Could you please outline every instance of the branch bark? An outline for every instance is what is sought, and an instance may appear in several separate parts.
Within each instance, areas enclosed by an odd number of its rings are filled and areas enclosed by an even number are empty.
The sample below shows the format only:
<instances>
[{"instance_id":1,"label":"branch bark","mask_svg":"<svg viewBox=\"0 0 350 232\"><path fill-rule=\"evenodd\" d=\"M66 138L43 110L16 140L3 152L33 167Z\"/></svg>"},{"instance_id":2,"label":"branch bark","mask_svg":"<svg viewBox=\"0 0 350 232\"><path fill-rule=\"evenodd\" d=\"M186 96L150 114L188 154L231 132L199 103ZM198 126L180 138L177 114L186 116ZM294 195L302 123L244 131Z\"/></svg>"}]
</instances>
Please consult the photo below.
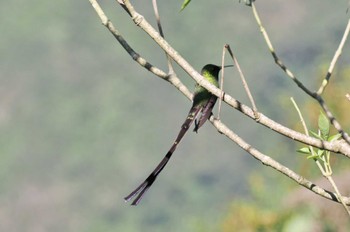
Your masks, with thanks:
<instances>
[{"instance_id":1,"label":"branch bark","mask_svg":"<svg viewBox=\"0 0 350 232\"><path fill-rule=\"evenodd\" d=\"M210 83L197 72L175 49L166 41L159 34L147 21L147 20L134 9L129 0L123 0L126 8L136 25L145 31L163 50L167 52L172 59L198 83L216 96L220 98L223 94L221 90ZM290 129L276 122L259 112L256 113L259 115L257 122L287 137L305 144L324 149L337 153L340 153L350 158L350 145L343 142L344 141L327 142L311 137ZM223 101L232 107L254 120L256 120L253 109L241 103L230 95L226 93L224 95Z\"/></svg>"},{"instance_id":2,"label":"branch bark","mask_svg":"<svg viewBox=\"0 0 350 232\"><path fill-rule=\"evenodd\" d=\"M343 140L331 142L324 141L311 137L290 129L274 121L261 113L254 110L238 101L230 95L225 93L211 84L198 73L161 35L149 24L145 18L134 9L129 0L117 0L120 5L126 10L136 25L142 29L186 72L199 84L218 97L224 96L223 100L229 105L251 119L264 126L276 132L293 140L322 149L342 154L350 159L350 145ZM270 157L260 152L241 138L220 121L212 116L210 119L211 123L216 127L218 131L226 136L254 157L265 165L269 166L282 173L297 183L326 198L338 202L339 201L335 193L326 190L314 184L310 181L296 173L287 167L281 164ZM177 77L173 77L166 74L162 71L149 63L135 52L132 49L115 28L105 15L95 0L89 0L101 19L103 23L109 30L129 54L141 65L156 75L168 81L172 84L189 99L193 97ZM341 200L350 206L350 198L342 196ZM303 89L314 97L316 96L305 87ZM282 66L287 73L292 73L287 71L288 70L282 63ZM303 86L301 82L295 81L298 85ZM279 58L274 56L276 61ZM174 79L169 79L170 76Z\"/></svg>"}]
</instances>

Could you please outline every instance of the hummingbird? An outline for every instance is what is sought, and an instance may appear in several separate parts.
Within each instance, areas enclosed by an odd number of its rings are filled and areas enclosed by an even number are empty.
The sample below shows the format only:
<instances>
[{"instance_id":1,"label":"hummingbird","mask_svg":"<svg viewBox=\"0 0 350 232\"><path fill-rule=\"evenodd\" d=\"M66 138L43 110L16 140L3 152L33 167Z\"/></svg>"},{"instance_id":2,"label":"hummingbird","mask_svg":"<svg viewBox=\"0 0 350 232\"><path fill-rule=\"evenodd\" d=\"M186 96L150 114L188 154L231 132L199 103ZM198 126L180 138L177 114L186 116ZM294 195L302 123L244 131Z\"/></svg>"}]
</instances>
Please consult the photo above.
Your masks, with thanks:
<instances>
[{"instance_id":1,"label":"hummingbird","mask_svg":"<svg viewBox=\"0 0 350 232\"><path fill-rule=\"evenodd\" d=\"M206 121L210 116L217 99L217 97L201 86L197 83L195 87L193 98L193 103L191 108L183 124L179 133L170 149L165 156L154 170L146 179L146 180L127 196L123 199L127 202L136 197L131 205L137 205L141 200L143 196L155 181L157 177L166 165L171 157L173 153L176 149L181 140L194 121L194 132L198 133L198 130ZM208 64L203 67L201 71L201 75L212 84L217 87L219 87L218 78L219 80L219 73L222 67L212 64ZM226 67L231 67L234 65L227 65Z\"/></svg>"}]
</instances>

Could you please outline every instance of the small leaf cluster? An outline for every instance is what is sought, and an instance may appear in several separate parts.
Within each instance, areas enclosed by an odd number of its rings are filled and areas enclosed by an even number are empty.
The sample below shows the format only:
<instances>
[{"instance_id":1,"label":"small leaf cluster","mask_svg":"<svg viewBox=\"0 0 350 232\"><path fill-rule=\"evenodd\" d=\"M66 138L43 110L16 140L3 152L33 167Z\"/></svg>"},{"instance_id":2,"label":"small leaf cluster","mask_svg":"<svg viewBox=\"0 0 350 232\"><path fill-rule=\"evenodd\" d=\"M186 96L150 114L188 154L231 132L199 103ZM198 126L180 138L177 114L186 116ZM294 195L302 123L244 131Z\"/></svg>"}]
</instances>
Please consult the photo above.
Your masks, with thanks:
<instances>
[{"instance_id":1,"label":"small leaf cluster","mask_svg":"<svg viewBox=\"0 0 350 232\"><path fill-rule=\"evenodd\" d=\"M310 131L310 132L314 137L319 139L325 141L331 142L337 140L342 136L338 133L334 135L330 136L330 123L327 117L322 112L319 114L318 121L318 132ZM317 151L310 146L306 147L304 147L298 150L298 152L304 154L308 154L307 159L313 159L316 161L322 161L324 164L326 172L329 174L331 173L330 160L330 152L322 149L317 149Z\"/></svg>"}]
</instances>

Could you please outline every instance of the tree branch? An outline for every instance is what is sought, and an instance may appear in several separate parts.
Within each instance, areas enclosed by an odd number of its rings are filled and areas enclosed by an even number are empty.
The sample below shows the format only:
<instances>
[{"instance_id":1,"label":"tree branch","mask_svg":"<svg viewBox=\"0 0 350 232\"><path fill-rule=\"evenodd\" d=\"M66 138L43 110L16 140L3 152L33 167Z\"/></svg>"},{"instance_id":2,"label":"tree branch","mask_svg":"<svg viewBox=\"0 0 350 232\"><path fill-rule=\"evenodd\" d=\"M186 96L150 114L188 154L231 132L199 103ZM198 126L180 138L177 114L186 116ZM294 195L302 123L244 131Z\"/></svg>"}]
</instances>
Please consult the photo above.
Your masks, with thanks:
<instances>
[{"instance_id":1,"label":"tree branch","mask_svg":"<svg viewBox=\"0 0 350 232\"><path fill-rule=\"evenodd\" d=\"M161 24L160 17L157 4L157 0L152 0L153 7L155 14L156 19L158 28L158 30L161 36L164 38L164 35L163 30ZM174 69L172 64L171 59L167 53L165 53L166 57L167 57L167 61L168 65L169 73L174 73Z\"/></svg>"},{"instance_id":2,"label":"tree branch","mask_svg":"<svg viewBox=\"0 0 350 232\"><path fill-rule=\"evenodd\" d=\"M254 112L254 110L238 101L229 95L224 93L224 101L231 106L257 122L289 138L312 146L342 154L350 158L350 145L342 141L326 142L300 133L283 126L275 122L259 112ZM141 28L184 70L199 84L218 97L222 96L223 91L211 84L196 71L192 67L181 55L177 53L147 21L144 17L135 11L129 0L117 0L132 18L135 24ZM273 168L287 176L299 184L328 199L339 202L335 194L323 189L274 160L270 157L265 155L253 147L237 135L219 120L211 116L210 120L220 133L224 134L242 148L264 164ZM101 17L102 10L96 8L96 1L90 0L103 23L111 32L133 58L133 53L128 51L133 51L130 47L120 35L118 31L114 28L111 22L105 17ZM342 197L343 202L350 205L350 199L346 197ZM149 70L158 75L154 66L150 65ZM256 113L259 117L256 121ZM140 62L138 58L134 60ZM185 94L188 98L192 97ZM162 72L161 76L166 73ZM163 79L167 80L166 78L162 77ZM180 91L182 89L177 87ZM145 59L144 62L148 63Z\"/></svg>"},{"instance_id":3,"label":"tree branch","mask_svg":"<svg viewBox=\"0 0 350 232\"><path fill-rule=\"evenodd\" d=\"M274 160L270 157L263 154L249 144L241 138L231 130L224 124L219 120L215 119L214 116L210 117L210 121L218 131L226 136L233 141L239 146L265 165L273 168L293 180L300 185L301 185L319 195L330 200L340 203L335 193L326 190L316 185L310 181L296 173L287 167ZM345 204L350 205L350 197L342 197L342 200Z\"/></svg>"},{"instance_id":4,"label":"tree branch","mask_svg":"<svg viewBox=\"0 0 350 232\"><path fill-rule=\"evenodd\" d=\"M130 14L136 25L143 29L161 48L169 54L174 61L194 79L197 83L205 88L213 94L218 97L222 96L222 91L210 83L195 70L193 68L180 54L173 49L169 43L162 38L159 34L147 21L144 17L135 11L135 10L128 0L122 0L125 2L125 6ZM328 142L322 141L316 138L310 137L288 128L270 119L261 113L258 113L259 117L257 122L287 137L305 144L342 154L350 158L350 145L340 141ZM254 120L256 120L253 109L241 103L225 92L223 100L229 105Z\"/></svg>"},{"instance_id":5,"label":"tree branch","mask_svg":"<svg viewBox=\"0 0 350 232\"><path fill-rule=\"evenodd\" d=\"M255 103L254 99L251 93L247 82L245 78L242 70L241 69L237 59L234 55L229 45L227 44L226 43L225 47L228 51L236 66L238 71L241 78L242 83L248 97L252 106L254 112L258 112L258 110Z\"/></svg>"},{"instance_id":6,"label":"tree branch","mask_svg":"<svg viewBox=\"0 0 350 232\"><path fill-rule=\"evenodd\" d=\"M112 23L107 17L102 9L96 0L89 0L101 20L103 25L107 28L118 41L121 45L133 59L143 67L157 76L167 81L173 85L188 98L192 99L192 94L184 84L180 80L174 73L170 74L166 74L165 72L151 64L132 49L132 48L123 37L120 32L116 29Z\"/></svg>"},{"instance_id":7,"label":"tree branch","mask_svg":"<svg viewBox=\"0 0 350 232\"><path fill-rule=\"evenodd\" d=\"M336 186L335 182L332 177L332 172L330 166L329 160L324 164L325 166L326 172L320 162L317 158L314 158L314 160L316 164L320 170L322 174L329 182L332 186L334 190L337 197L339 203L340 202L342 204L348 215L350 215L350 212L346 204L343 200L343 196L341 195L337 185ZM309 131L307 127L304 119L300 110L298 106L293 98L291 98L291 100L298 114L306 135L309 135ZM312 149L314 148L310 146L309 148L311 152L312 155L317 153Z\"/></svg>"},{"instance_id":8,"label":"tree branch","mask_svg":"<svg viewBox=\"0 0 350 232\"><path fill-rule=\"evenodd\" d=\"M349 35L350 29L350 20L349 18L347 26L345 30L342 38L337 50L336 51L331 62L327 73L318 91L317 92L318 95L322 95L323 92L329 82L329 80L333 72L335 65L342 53L342 50Z\"/></svg>"},{"instance_id":9,"label":"tree branch","mask_svg":"<svg viewBox=\"0 0 350 232\"><path fill-rule=\"evenodd\" d=\"M349 144L350 144L350 139L349 135L345 132L340 124L336 119L335 117L329 109L323 99L318 93L310 91L307 87L304 86L302 82L299 81L296 77L283 63L278 57L274 49L267 33L265 29L262 25L262 23L259 16L254 3L252 3L252 7L253 13L265 40L270 51L276 63L297 85L300 88L306 93L313 98L318 101L319 104L323 110L326 114L331 123L337 130L342 136L343 139ZM346 43L344 42L347 40L343 38L348 36L348 31L350 29L346 29L340 46L338 47L342 48L342 42ZM333 66L334 65L338 57L336 52L336 55L333 60L334 62ZM331 67L333 67L332 65L331 63ZM350 26L349 23L348 26Z\"/></svg>"}]
</instances>

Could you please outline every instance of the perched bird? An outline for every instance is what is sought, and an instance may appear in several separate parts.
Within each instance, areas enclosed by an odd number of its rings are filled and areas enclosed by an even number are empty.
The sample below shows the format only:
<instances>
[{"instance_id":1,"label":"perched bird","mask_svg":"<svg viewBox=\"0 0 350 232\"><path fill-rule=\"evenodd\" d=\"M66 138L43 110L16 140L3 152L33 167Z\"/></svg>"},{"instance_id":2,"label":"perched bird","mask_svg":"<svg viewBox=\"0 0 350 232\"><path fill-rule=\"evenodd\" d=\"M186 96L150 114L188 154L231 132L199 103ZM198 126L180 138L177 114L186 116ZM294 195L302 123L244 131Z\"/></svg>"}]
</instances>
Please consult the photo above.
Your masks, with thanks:
<instances>
[{"instance_id":1,"label":"perched bird","mask_svg":"<svg viewBox=\"0 0 350 232\"><path fill-rule=\"evenodd\" d=\"M132 205L137 205L140 201L145 193L151 186L159 174L164 168L171 157L177 146L190 126L195 120L195 126L194 131L197 132L200 127L204 124L211 114L213 108L218 98L203 87L196 83L193 99L193 104L190 110L184 123L182 124L181 129L177 137L172 146L165 156L162 160L154 170L141 185L124 198L126 202L130 201L132 199L137 195L137 196L132 203ZM201 75L211 83L217 87L219 87L218 78L219 80L219 73L221 69L221 66L210 64L208 64L203 67L201 71ZM201 112L199 119L196 119L199 113ZM226 67L230 67L233 65L223 66Z\"/></svg>"}]
</instances>

